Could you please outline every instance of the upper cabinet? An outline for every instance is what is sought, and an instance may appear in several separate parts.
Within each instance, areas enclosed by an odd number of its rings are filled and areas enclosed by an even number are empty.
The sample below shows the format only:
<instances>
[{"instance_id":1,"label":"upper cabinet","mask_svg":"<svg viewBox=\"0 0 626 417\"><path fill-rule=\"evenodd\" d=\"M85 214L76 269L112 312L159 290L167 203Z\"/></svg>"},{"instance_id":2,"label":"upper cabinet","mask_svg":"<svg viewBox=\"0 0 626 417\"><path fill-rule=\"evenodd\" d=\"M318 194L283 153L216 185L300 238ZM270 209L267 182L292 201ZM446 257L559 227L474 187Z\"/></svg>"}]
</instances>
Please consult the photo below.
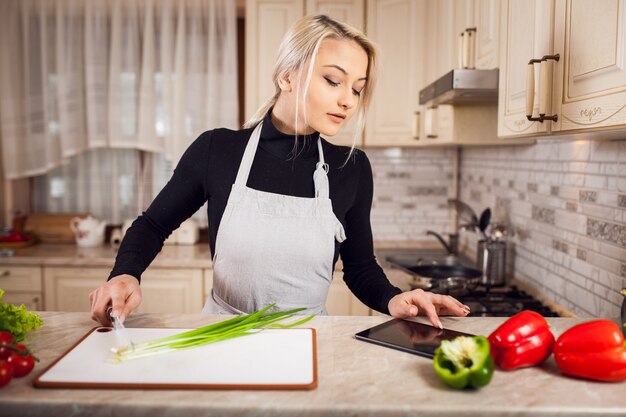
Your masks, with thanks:
<instances>
[{"instance_id":1,"label":"upper cabinet","mask_svg":"<svg viewBox=\"0 0 626 417\"><path fill-rule=\"evenodd\" d=\"M501 0L475 0L472 2L473 22L477 30L476 35L476 45L475 60L477 69L491 69L498 68L499 64L500 26L500 8Z\"/></svg>"},{"instance_id":2,"label":"upper cabinet","mask_svg":"<svg viewBox=\"0 0 626 417\"><path fill-rule=\"evenodd\" d=\"M426 0L367 0L367 34L378 47L378 71L375 90L367 121L364 145L369 146L409 146L415 144L415 139L419 134L419 91L424 84L426 52L425 48L426 32Z\"/></svg>"},{"instance_id":3,"label":"upper cabinet","mask_svg":"<svg viewBox=\"0 0 626 417\"><path fill-rule=\"evenodd\" d=\"M555 52L560 52L563 59L554 68L554 92L553 96L554 112L559 115L557 122L552 124L552 131L602 130L608 128L626 128L626 0L597 0L592 2L584 0L558 0L556 6L555 39Z\"/></svg>"},{"instance_id":4,"label":"upper cabinet","mask_svg":"<svg viewBox=\"0 0 626 417\"><path fill-rule=\"evenodd\" d=\"M602 0L591 2L585 0L508 0L502 3L503 9L501 17L502 31L500 65L500 87L498 129L499 136L545 135L555 132L561 133L590 132L626 128L626 67L624 56L626 49L626 0Z\"/></svg>"},{"instance_id":5,"label":"upper cabinet","mask_svg":"<svg viewBox=\"0 0 626 417\"><path fill-rule=\"evenodd\" d=\"M275 94L275 88L272 78L272 74L278 49L283 36L295 21L304 14L304 0L246 0L245 43L245 116L244 120L248 120L263 104Z\"/></svg>"},{"instance_id":6,"label":"upper cabinet","mask_svg":"<svg viewBox=\"0 0 626 417\"><path fill-rule=\"evenodd\" d=\"M535 123L527 119L526 101L528 96L537 97L541 94L549 94L544 91L539 91L539 77L535 76L534 81L530 87L533 91L528 91L527 80L528 66L531 59L540 59L545 56L553 53L552 43L553 21L553 2L549 0L508 0L502 2L501 23L499 89L498 112L498 136L502 137L541 134L548 132L548 123ZM538 100L533 100L533 114L538 114ZM540 66L533 63L536 68Z\"/></svg>"},{"instance_id":7,"label":"upper cabinet","mask_svg":"<svg viewBox=\"0 0 626 417\"><path fill-rule=\"evenodd\" d=\"M275 89L272 74L278 49L284 35L296 20L308 14L325 14L347 23L363 31L364 23L364 0L246 0L246 51L245 100L245 120L249 119L256 111L262 105L275 94ZM333 137L328 138L332 143L337 144L351 146L354 139L354 123L349 123L340 133ZM363 144L360 136L356 143L357 147Z\"/></svg>"}]
</instances>

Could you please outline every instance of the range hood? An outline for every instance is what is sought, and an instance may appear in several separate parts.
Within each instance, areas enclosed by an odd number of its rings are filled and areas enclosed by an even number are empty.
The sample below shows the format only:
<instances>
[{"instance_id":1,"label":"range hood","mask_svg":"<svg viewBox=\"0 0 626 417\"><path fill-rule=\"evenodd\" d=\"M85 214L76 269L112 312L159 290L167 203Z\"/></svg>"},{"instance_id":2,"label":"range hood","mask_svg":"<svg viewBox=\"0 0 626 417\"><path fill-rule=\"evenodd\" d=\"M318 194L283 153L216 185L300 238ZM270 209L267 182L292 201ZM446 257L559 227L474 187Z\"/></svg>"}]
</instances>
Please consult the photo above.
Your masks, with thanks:
<instances>
[{"instance_id":1,"label":"range hood","mask_svg":"<svg viewBox=\"0 0 626 417\"><path fill-rule=\"evenodd\" d=\"M419 103L435 106L441 104L457 104L461 105L476 104L488 102L496 102L498 98L498 69L483 70L473 69L453 69L420 91L419 96Z\"/></svg>"}]
</instances>

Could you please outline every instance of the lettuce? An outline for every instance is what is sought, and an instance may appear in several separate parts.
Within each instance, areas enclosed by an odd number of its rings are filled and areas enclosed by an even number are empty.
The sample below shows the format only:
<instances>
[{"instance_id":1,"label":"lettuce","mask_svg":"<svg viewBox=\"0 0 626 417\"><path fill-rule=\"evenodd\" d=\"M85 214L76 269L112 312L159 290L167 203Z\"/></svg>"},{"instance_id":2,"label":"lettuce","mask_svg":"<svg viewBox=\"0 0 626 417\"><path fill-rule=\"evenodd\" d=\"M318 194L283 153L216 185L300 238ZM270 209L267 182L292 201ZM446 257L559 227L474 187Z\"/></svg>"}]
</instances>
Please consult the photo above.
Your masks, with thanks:
<instances>
[{"instance_id":1,"label":"lettuce","mask_svg":"<svg viewBox=\"0 0 626 417\"><path fill-rule=\"evenodd\" d=\"M7 302L2 302L2 297L5 291L0 288L0 331L5 331L10 333L15 337L15 341L18 342L22 341L28 331L35 329L41 326L43 322L39 315L33 312L27 311L25 305L17 306Z\"/></svg>"}]
</instances>

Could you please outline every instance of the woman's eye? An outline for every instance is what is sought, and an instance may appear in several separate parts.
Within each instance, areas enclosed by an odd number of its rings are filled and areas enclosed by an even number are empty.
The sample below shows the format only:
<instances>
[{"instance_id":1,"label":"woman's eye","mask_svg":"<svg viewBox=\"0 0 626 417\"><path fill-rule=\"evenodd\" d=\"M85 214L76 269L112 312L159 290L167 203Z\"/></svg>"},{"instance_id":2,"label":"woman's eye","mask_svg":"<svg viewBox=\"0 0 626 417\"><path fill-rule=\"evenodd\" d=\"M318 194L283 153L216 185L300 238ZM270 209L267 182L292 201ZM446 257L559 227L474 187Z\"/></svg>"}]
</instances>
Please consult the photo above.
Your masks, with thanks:
<instances>
[{"instance_id":1,"label":"woman's eye","mask_svg":"<svg viewBox=\"0 0 626 417\"><path fill-rule=\"evenodd\" d=\"M353 94L358 97L360 97L361 93L362 92L354 89L353 90Z\"/></svg>"},{"instance_id":2,"label":"woman's eye","mask_svg":"<svg viewBox=\"0 0 626 417\"><path fill-rule=\"evenodd\" d=\"M335 87L339 85L339 83L338 82L334 82L334 81L328 78L324 77L328 84L331 86Z\"/></svg>"}]
</instances>

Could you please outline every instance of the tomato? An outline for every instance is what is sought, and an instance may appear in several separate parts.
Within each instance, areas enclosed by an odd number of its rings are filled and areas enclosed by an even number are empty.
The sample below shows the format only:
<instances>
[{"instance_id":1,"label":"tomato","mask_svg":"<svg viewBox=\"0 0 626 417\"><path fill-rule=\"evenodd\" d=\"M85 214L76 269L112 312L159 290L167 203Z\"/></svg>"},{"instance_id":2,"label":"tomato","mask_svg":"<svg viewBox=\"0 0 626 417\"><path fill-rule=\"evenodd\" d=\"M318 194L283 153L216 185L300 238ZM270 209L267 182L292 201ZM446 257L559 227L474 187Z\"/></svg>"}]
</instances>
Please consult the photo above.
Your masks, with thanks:
<instances>
[{"instance_id":1,"label":"tomato","mask_svg":"<svg viewBox=\"0 0 626 417\"><path fill-rule=\"evenodd\" d=\"M7 359L13 351L13 350L10 349L6 347L4 347L4 345L8 345L7 346L12 344L14 339L13 335L7 332L0 332L0 359Z\"/></svg>"},{"instance_id":2,"label":"tomato","mask_svg":"<svg viewBox=\"0 0 626 417\"><path fill-rule=\"evenodd\" d=\"M10 381L13 375L13 367L11 363L9 361L5 360L0 360L0 387L7 385Z\"/></svg>"},{"instance_id":3,"label":"tomato","mask_svg":"<svg viewBox=\"0 0 626 417\"><path fill-rule=\"evenodd\" d=\"M28 374L34 368L35 362L34 357L29 354L23 355L19 353L12 353L7 360L13 367L13 377L22 377Z\"/></svg>"}]
</instances>

